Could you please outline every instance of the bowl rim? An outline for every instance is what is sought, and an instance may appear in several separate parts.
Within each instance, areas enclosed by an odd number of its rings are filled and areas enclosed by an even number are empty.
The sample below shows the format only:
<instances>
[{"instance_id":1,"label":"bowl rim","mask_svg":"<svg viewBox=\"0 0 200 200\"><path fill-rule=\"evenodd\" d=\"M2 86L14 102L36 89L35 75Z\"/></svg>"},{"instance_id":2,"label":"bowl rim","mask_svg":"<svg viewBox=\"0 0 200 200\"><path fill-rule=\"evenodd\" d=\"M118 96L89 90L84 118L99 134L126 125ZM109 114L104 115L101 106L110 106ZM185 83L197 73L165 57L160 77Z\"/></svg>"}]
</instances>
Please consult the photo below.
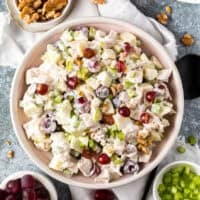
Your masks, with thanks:
<instances>
[{"instance_id":1,"label":"bowl rim","mask_svg":"<svg viewBox=\"0 0 200 200\"><path fill-rule=\"evenodd\" d=\"M4 189L6 185L8 182L8 181L17 179L23 177L25 175L31 175L37 179L38 181L42 183L44 187L48 190L51 200L57 200L58 198L57 192L55 187L53 183L51 182L49 178L46 177L46 176L34 171L28 171L24 170L26 171L19 171L12 174L8 176L1 182L0 187L0 188Z\"/></svg>"},{"instance_id":2,"label":"bowl rim","mask_svg":"<svg viewBox=\"0 0 200 200\"><path fill-rule=\"evenodd\" d=\"M157 184L160 179L162 175L170 169L176 166L183 165L188 165L197 170L197 172L198 170L200 175L200 165L198 165L198 164L191 161L187 161L182 160L178 161L175 161L168 164L163 167L158 173L155 178L153 182L153 199L156 200L160 200L162 199L156 197L159 196L157 190Z\"/></svg>"},{"instance_id":3,"label":"bowl rim","mask_svg":"<svg viewBox=\"0 0 200 200\"><path fill-rule=\"evenodd\" d=\"M92 189L103 189L116 187L127 184L140 178L147 174L157 166L165 156L168 152L170 148L174 143L180 129L183 117L184 103L183 89L182 84L179 73L174 63L169 56L161 44L149 34L134 25L127 22L115 19L102 17L85 17L81 18L78 18L71 20L59 25L53 29L49 31L38 41L34 45L25 55L23 60L20 66L16 70L12 83L10 97L10 103L11 119L13 126L14 131L16 135L21 146L31 160L41 169L50 176L64 183L80 187ZM18 132L19 124L15 123L17 117L14 107L15 92L16 92L15 82L17 82L19 78L18 75L21 70L25 60L29 57L36 46L41 43L46 38L53 35L58 32L63 31L66 27L77 26L86 23L84 24L91 23L95 24L96 23L111 24L117 26L121 26L128 27L134 29L138 33L142 34L146 38L150 39L154 45L155 48L159 48L162 52L162 56L168 59L169 65L172 66L173 71L175 74L177 83L178 91L180 92L179 97L179 111L177 114L176 134L173 134L168 140L169 145L165 145L163 149L162 154L158 154L153 162L146 166L145 170L142 170L139 174L132 176L127 177L124 179L112 182L106 183L98 183L94 184L88 183L84 183L64 177L59 175L54 171L50 169L34 155L31 154L28 150L28 145L24 144Z\"/></svg>"}]
</instances>

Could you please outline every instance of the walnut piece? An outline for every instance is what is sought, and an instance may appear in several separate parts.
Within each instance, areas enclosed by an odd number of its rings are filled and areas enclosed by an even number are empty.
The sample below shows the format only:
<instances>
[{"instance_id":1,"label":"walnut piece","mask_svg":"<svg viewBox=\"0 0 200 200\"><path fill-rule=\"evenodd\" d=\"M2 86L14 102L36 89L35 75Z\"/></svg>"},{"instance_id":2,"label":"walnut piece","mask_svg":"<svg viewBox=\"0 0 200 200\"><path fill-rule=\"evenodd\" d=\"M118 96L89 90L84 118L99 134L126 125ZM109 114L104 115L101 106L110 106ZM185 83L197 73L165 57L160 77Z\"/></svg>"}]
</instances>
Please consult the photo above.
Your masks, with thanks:
<instances>
[{"instance_id":1,"label":"walnut piece","mask_svg":"<svg viewBox=\"0 0 200 200\"><path fill-rule=\"evenodd\" d=\"M103 4L107 1L105 0L92 0L93 3L98 4Z\"/></svg>"},{"instance_id":2,"label":"walnut piece","mask_svg":"<svg viewBox=\"0 0 200 200\"><path fill-rule=\"evenodd\" d=\"M7 156L10 160L11 159L14 157L14 151L13 150L9 150L7 154Z\"/></svg>"},{"instance_id":3,"label":"walnut piece","mask_svg":"<svg viewBox=\"0 0 200 200\"><path fill-rule=\"evenodd\" d=\"M182 44L186 46L192 46L194 43L194 39L191 34L187 33L186 34L185 33L181 39Z\"/></svg>"},{"instance_id":4,"label":"walnut piece","mask_svg":"<svg viewBox=\"0 0 200 200\"><path fill-rule=\"evenodd\" d=\"M164 25L168 24L168 18L167 14L163 13L159 13L161 14L157 14L156 18L160 23Z\"/></svg>"},{"instance_id":5,"label":"walnut piece","mask_svg":"<svg viewBox=\"0 0 200 200\"><path fill-rule=\"evenodd\" d=\"M171 15L172 13L172 7L170 6L166 6L165 9L166 14Z\"/></svg>"}]
</instances>

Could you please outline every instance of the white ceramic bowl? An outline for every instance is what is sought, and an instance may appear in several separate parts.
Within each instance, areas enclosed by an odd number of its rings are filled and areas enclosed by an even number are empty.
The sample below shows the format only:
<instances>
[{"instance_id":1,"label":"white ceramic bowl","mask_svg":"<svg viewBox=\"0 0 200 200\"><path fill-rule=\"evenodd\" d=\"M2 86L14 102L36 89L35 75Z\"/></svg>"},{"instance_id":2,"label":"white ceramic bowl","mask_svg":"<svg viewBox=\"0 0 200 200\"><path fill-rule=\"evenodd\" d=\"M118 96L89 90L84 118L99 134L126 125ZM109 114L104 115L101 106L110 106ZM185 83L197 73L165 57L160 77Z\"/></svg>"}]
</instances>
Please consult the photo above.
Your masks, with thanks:
<instances>
[{"instance_id":1,"label":"white ceramic bowl","mask_svg":"<svg viewBox=\"0 0 200 200\"><path fill-rule=\"evenodd\" d=\"M184 165L188 165L190 166L192 170L198 174L200 174L200 166L192 162L188 161L175 161L177 162L173 162L167 165L163 168L162 169L157 175L154 181L153 186L153 196L154 200L161 200L158 193L157 189L159 185L160 184L162 183L162 179L164 174L171 169L178 166Z\"/></svg>"},{"instance_id":2,"label":"white ceramic bowl","mask_svg":"<svg viewBox=\"0 0 200 200\"><path fill-rule=\"evenodd\" d=\"M56 200L58 199L56 189L55 187L48 178L43 175L40 174L36 172L30 171L20 171L15 173L14 173L5 178L0 185L1 190L2 189L5 189L6 185L10 180L14 180L22 177L25 175L31 175L35 178L41 183L43 184L43 185L48 191L50 195L51 200Z\"/></svg>"},{"instance_id":3,"label":"white ceramic bowl","mask_svg":"<svg viewBox=\"0 0 200 200\"><path fill-rule=\"evenodd\" d=\"M68 0L68 4L66 6L63 10L61 15L58 18L50 20L46 22L36 22L29 24L27 24L24 20L20 18L20 11L18 10L16 2L18 0L6 0L8 10L9 10L10 15L20 27L30 32L41 32L46 31L54 27L58 24L63 21L70 12L72 7L72 5L74 1L72 0Z\"/></svg>"},{"instance_id":4,"label":"white ceramic bowl","mask_svg":"<svg viewBox=\"0 0 200 200\"><path fill-rule=\"evenodd\" d=\"M10 98L10 108L13 127L20 144L33 162L44 171L56 179L71 185L94 189L99 188L110 188L120 186L136 180L148 173L156 166L159 164L173 144L179 132L182 120L184 103L183 90L179 74L173 62L162 46L153 38L148 34L135 26L128 23L117 20L105 18L96 18L91 17L87 18L83 18L69 21L56 27L55 29L48 32L40 41L36 43L30 51L26 54L22 63L17 69L13 80ZM50 160L51 154L49 153L42 152L35 148L32 142L26 138L26 136L22 126L27 120L22 109L19 108L19 101L22 97L26 89L25 78L25 73L27 69L41 64L40 57L45 50L48 43L51 43L57 41L62 32L68 27L80 26L81 25L91 25L104 30L115 30L120 32L125 31L130 31L143 41L143 50L147 53L154 55L159 58L162 64L167 68L172 69L172 77L170 81L170 87L172 94L175 107L177 113L170 118L171 125L167 130L163 140L154 150L151 161L143 167L137 175L126 175L117 180L110 183L95 183L93 179L79 175L69 178L63 175L63 173L54 171L48 168L48 164Z\"/></svg>"}]
</instances>

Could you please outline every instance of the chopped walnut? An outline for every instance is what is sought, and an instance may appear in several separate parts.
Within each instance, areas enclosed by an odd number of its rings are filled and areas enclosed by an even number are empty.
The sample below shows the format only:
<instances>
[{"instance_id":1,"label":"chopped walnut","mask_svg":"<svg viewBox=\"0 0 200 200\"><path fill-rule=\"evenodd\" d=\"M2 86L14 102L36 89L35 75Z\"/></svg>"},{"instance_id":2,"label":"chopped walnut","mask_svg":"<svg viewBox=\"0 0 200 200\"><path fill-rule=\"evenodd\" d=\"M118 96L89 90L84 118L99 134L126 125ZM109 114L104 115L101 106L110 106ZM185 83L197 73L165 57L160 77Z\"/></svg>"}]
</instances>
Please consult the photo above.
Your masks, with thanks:
<instances>
[{"instance_id":1,"label":"chopped walnut","mask_svg":"<svg viewBox=\"0 0 200 200\"><path fill-rule=\"evenodd\" d=\"M112 84L110 89L111 89L113 95L116 96L116 94L117 94L123 89L123 85L121 84Z\"/></svg>"},{"instance_id":2,"label":"chopped walnut","mask_svg":"<svg viewBox=\"0 0 200 200\"><path fill-rule=\"evenodd\" d=\"M74 62L77 66L81 67L82 65L82 59L79 57L77 57Z\"/></svg>"},{"instance_id":3,"label":"chopped walnut","mask_svg":"<svg viewBox=\"0 0 200 200\"><path fill-rule=\"evenodd\" d=\"M172 7L170 6L166 6L165 9L166 14L171 15L172 13Z\"/></svg>"},{"instance_id":4,"label":"chopped walnut","mask_svg":"<svg viewBox=\"0 0 200 200\"><path fill-rule=\"evenodd\" d=\"M92 0L93 3L98 4L103 4L107 1L105 0Z\"/></svg>"},{"instance_id":5,"label":"chopped walnut","mask_svg":"<svg viewBox=\"0 0 200 200\"><path fill-rule=\"evenodd\" d=\"M7 145L11 145L11 142L8 140L6 140L5 143Z\"/></svg>"},{"instance_id":6,"label":"chopped walnut","mask_svg":"<svg viewBox=\"0 0 200 200\"><path fill-rule=\"evenodd\" d=\"M7 154L7 156L10 160L11 159L14 157L14 151L13 150L9 150Z\"/></svg>"},{"instance_id":7,"label":"chopped walnut","mask_svg":"<svg viewBox=\"0 0 200 200\"><path fill-rule=\"evenodd\" d=\"M186 35L185 33L181 39L182 44L186 46L192 46L194 43L194 38L192 37L193 36L188 33L186 33Z\"/></svg>"},{"instance_id":8,"label":"chopped walnut","mask_svg":"<svg viewBox=\"0 0 200 200\"><path fill-rule=\"evenodd\" d=\"M168 18L167 14L163 13L159 13L161 14L157 14L156 18L161 24L166 25L168 22Z\"/></svg>"}]
</instances>

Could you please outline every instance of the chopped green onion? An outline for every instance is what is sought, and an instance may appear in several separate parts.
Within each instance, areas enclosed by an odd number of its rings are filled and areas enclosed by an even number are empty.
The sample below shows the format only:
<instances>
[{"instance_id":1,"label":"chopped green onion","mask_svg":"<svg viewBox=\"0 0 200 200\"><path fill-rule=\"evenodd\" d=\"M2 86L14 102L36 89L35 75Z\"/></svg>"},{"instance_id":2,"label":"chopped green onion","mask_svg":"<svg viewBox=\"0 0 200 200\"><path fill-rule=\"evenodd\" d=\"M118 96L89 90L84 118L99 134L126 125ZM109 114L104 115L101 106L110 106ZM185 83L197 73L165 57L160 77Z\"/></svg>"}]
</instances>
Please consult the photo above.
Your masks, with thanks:
<instances>
[{"instance_id":1,"label":"chopped green onion","mask_svg":"<svg viewBox=\"0 0 200 200\"><path fill-rule=\"evenodd\" d=\"M186 150L184 146L178 146L176 150L177 150L178 153L185 153Z\"/></svg>"}]
</instances>

